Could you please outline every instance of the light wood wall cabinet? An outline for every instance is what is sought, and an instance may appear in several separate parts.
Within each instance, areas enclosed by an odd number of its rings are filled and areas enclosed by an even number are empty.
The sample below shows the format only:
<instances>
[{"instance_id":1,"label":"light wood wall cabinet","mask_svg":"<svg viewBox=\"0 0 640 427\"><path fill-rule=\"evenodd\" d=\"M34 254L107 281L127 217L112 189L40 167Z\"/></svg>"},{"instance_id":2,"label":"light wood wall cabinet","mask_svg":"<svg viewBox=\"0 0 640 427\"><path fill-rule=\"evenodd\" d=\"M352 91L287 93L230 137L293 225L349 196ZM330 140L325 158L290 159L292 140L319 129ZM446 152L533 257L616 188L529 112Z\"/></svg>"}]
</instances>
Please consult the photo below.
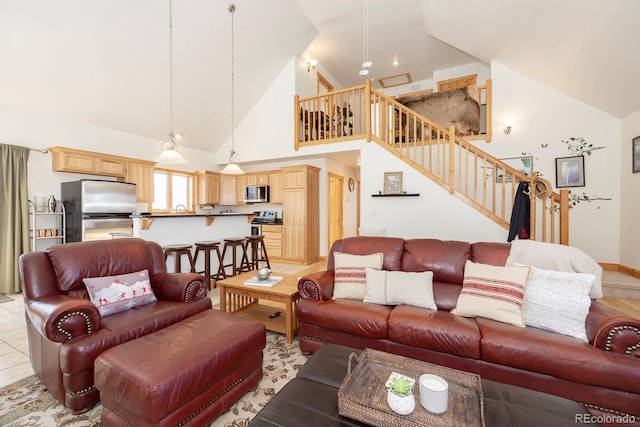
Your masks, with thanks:
<instances>
[{"instance_id":1,"label":"light wood wall cabinet","mask_svg":"<svg viewBox=\"0 0 640 427\"><path fill-rule=\"evenodd\" d=\"M270 199L270 203L281 204L283 203L284 177L282 171L278 171L269 173Z\"/></svg>"},{"instance_id":2,"label":"light wood wall cabinet","mask_svg":"<svg viewBox=\"0 0 640 427\"><path fill-rule=\"evenodd\" d=\"M124 181L136 184L136 194L137 202L150 204L153 202L154 194L154 168L155 162L140 160L128 160L126 166L126 174Z\"/></svg>"},{"instance_id":3,"label":"light wood wall cabinet","mask_svg":"<svg viewBox=\"0 0 640 427\"><path fill-rule=\"evenodd\" d=\"M197 202L199 206L208 205L215 205L220 204L220 178L219 173L215 172L200 170L202 171L196 171L197 187Z\"/></svg>"},{"instance_id":4,"label":"light wood wall cabinet","mask_svg":"<svg viewBox=\"0 0 640 427\"><path fill-rule=\"evenodd\" d=\"M283 258L282 243L283 225L262 224L262 234L264 237L264 245L270 260L279 260Z\"/></svg>"},{"instance_id":5,"label":"light wood wall cabinet","mask_svg":"<svg viewBox=\"0 0 640 427\"><path fill-rule=\"evenodd\" d=\"M233 175L220 174L220 205L237 205L238 203L237 176Z\"/></svg>"},{"instance_id":6,"label":"light wood wall cabinet","mask_svg":"<svg viewBox=\"0 0 640 427\"><path fill-rule=\"evenodd\" d=\"M264 173L258 172L260 173L253 173L247 174L243 177L245 177L245 185L269 185L269 175L268 173Z\"/></svg>"},{"instance_id":7,"label":"light wood wall cabinet","mask_svg":"<svg viewBox=\"0 0 640 427\"><path fill-rule=\"evenodd\" d=\"M283 258L289 261L310 264L319 261L319 168L307 165L282 168L284 189L283 196Z\"/></svg>"},{"instance_id":8,"label":"light wood wall cabinet","mask_svg":"<svg viewBox=\"0 0 640 427\"><path fill-rule=\"evenodd\" d=\"M65 172L80 173L116 177L126 177L126 172L127 158L86 151L79 150L60 147L52 147L48 149L52 154L52 170L56 172Z\"/></svg>"}]
</instances>

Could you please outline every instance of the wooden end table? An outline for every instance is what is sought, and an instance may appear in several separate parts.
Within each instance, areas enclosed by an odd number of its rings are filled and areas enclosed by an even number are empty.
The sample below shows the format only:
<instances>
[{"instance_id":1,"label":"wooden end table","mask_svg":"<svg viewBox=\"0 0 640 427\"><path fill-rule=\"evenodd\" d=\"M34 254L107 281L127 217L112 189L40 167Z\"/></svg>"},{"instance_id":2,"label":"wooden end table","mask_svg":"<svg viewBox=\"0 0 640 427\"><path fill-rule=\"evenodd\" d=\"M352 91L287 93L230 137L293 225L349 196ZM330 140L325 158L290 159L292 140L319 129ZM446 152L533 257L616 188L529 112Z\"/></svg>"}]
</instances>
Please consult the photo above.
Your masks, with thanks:
<instances>
[{"instance_id":1,"label":"wooden end table","mask_svg":"<svg viewBox=\"0 0 640 427\"><path fill-rule=\"evenodd\" d=\"M253 319L262 322L268 330L285 334L287 343L292 343L299 328L298 320L295 311L296 305L300 298L298 291L298 278L292 275L282 274L274 272L272 276L283 277L282 281L271 287L244 285L245 281L255 277L255 272L251 271L216 282L220 288L220 310L226 312ZM274 305L259 304L259 300L266 300L276 302L284 305L284 311L274 318L269 317L280 309Z\"/></svg>"}]
</instances>

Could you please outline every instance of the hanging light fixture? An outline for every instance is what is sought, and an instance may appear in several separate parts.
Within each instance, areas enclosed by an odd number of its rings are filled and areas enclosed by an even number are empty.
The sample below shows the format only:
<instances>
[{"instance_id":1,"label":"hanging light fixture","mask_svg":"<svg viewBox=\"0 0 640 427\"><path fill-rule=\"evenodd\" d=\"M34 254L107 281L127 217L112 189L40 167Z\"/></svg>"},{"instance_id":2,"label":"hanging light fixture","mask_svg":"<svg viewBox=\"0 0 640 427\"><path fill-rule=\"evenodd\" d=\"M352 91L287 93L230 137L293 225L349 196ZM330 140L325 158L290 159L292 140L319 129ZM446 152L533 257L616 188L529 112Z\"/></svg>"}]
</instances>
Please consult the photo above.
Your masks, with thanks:
<instances>
[{"instance_id":1,"label":"hanging light fixture","mask_svg":"<svg viewBox=\"0 0 640 427\"><path fill-rule=\"evenodd\" d=\"M178 151L178 146L176 140L179 140L183 136L179 133L174 133L173 128L173 91L172 52L172 0L169 0L169 117L170 127L165 139L161 146L162 152L153 160L159 163L172 164L180 164L187 163L187 161Z\"/></svg>"},{"instance_id":2,"label":"hanging light fixture","mask_svg":"<svg viewBox=\"0 0 640 427\"><path fill-rule=\"evenodd\" d=\"M359 73L360 76L367 76L369 73L369 68L374 64L369 60L368 53L369 24L368 19L369 11L369 7L368 0L363 0L364 9L363 18L363 59L362 68Z\"/></svg>"},{"instance_id":3,"label":"hanging light fixture","mask_svg":"<svg viewBox=\"0 0 640 427\"><path fill-rule=\"evenodd\" d=\"M234 70L234 20L235 4L228 4L228 10L231 14L231 149L229 157L229 162L221 172L223 174L239 175L244 173L237 163L236 156L237 154L235 150L234 143L234 85L235 81Z\"/></svg>"}]
</instances>

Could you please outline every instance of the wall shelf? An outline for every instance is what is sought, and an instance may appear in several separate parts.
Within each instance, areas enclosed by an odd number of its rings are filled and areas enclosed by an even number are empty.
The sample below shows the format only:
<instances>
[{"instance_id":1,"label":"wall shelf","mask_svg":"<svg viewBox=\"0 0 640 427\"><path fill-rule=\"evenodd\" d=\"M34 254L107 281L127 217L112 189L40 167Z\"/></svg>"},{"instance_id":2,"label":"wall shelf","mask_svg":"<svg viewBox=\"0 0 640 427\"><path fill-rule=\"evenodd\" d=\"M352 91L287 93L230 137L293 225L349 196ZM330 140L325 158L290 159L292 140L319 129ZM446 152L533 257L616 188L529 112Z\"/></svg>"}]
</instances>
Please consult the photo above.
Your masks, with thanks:
<instances>
[{"instance_id":1,"label":"wall shelf","mask_svg":"<svg viewBox=\"0 0 640 427\"><path fill-rule=\"evenodd\" d=\"M420 193L407 193L405 194L373 194L370 196L375 197L415 197L420 195Z\"/></svg>"}]
</instances>

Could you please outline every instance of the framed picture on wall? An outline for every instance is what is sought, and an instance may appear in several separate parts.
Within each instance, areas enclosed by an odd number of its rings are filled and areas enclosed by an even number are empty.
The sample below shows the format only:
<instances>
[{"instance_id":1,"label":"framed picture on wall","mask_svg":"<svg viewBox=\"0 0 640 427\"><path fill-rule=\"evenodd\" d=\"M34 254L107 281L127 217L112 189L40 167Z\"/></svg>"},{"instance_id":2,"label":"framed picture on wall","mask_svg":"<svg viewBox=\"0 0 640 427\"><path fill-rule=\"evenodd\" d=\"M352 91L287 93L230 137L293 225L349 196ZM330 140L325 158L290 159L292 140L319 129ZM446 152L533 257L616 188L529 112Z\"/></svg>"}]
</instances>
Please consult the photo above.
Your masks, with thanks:
<instances>
[{"instance_id":1,"label":"framed picture on wall","mask_svg":"<svg viewBox=\"0 0 640 427\"><path fill-rule=\"evenodd\" d=\"M402 194L402 178L403 172L384 172L384 189L383 194Z\"/></svg>"},{"instance_id":2,"label":"framed picture on wall","mask_svg":"<svg viewBox=\"0 0 640 427\"><path fill-rule=\"evenodd\" d=\"M556 188L581 187L585 186L584 161L584 156L574 156L570 157L566 157L556 158Z\"/></svg>"},{"instance_id":3,"label":"framed picture on wall","mask_svg":"<svg viewBox=\"0 0 640 427\"><path fill-rule=\"evenodd\" d=\"M638 136L632 139L632 154L633 166L632 170L634 174L640 172L640 136Z\"/></svg>"}]
</instances>

